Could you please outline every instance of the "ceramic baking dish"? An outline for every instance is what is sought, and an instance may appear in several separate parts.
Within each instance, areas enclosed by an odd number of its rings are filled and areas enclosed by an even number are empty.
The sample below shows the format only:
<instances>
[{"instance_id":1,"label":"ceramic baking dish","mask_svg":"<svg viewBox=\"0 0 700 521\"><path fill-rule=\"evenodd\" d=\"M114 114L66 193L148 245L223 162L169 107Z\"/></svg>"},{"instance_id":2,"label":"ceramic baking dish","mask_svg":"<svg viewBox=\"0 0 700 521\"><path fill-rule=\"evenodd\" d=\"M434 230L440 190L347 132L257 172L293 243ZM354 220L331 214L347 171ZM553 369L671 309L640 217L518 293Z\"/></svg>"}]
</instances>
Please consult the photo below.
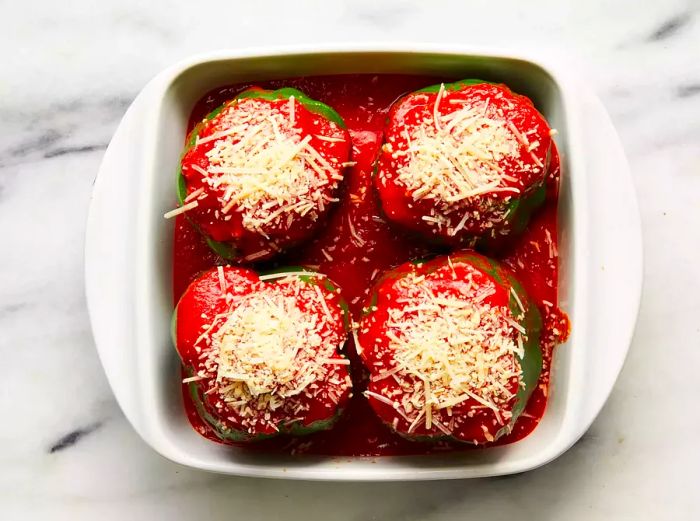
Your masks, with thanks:
<instances>
[{"instance_id":1,"label":"ceramic baking dish","mask_svg":"<svg viewBox=\"0 0 700 521\"><path fill-rule=\"evenodd\" d=\"M228 474L325 480L408 480L477 477L517 473L543 465L566 451L589 427L610 393L631 341L641 292L642 260L640 222L630 173L619 140L600 101L563 66L537 58L474 49L383 45L214 52L181 62L158 75L140 93L124 117L106 153L95 183L86 237L86 281L89 312L98 352L110 383L124 414L147 443L167 458L189 466ZM171 273L173 222L162 215L175 206L174 177L192 107L205 92L220 85L299 76L346 73L403 73L464 78L474 77L501 82L530 97L559 133L557 140L564 163L559 210L560 270L560 306L569 314L573 327L569 341L556 350L548 408L538 428L524 440L505 446L450 454L372 458L300 457L252 454L203 439L190 426L182 405L179 362L169 336L172 301Z\"/></svg>"}]
</instances>

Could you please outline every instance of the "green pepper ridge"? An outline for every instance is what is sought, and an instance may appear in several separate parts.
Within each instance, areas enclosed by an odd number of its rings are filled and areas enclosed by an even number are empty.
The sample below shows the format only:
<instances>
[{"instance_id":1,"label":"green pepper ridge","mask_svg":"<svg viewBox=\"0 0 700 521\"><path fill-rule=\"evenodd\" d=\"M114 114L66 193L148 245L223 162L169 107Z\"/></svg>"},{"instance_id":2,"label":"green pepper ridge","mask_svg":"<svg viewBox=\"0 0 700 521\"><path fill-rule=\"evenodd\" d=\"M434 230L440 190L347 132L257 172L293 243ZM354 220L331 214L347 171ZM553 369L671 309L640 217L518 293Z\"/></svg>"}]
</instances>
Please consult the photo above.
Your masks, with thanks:
<instances>
[{"instance_id":1,"label":"green pepper ridge","mask_svg":"<svg viewBox=\"0 0 700 521\"><path fill-rule=\"evenodd\" d=\"M464 87L482 84L495 84L494 82L478 79L465 79L452 82L439 84L428 86L413 92L413 93L420 92L430 93L439 92L443 84L445 90L452 91L459 90Z\"/></svg>"},{"instance_id":2,"label":"green pepper ridge","mask_svg":"<svg viewBox=\"0 0 700 521\"><path fill-rule=\"evenodd\" d=\"M342 128L346 128L346 124L338 112L326 104L311 98L301 91L295 88L285 87L273 91L254 88L247 89L237 95L233 100L252 98L256 98L269 100L288 99L292 96L311 112L320 115L329 120L337 124Z\"/></svg>"},{"instance_id":3,"label":"green pepper ridge","mask_svg":"<svg viewBox=\"0 0 700 521\"><path fill-rule=\"evenodd\" d=\"M343 410L339 409L329 418L315 421L308 425L304 425L298 421L289 424L281 423L277 425L279 431L275 433L251 435L247 432L228 428L207 410L202 399L199 388L195 383L189 383L188 387L192 401L198 413L203 420L212 427L214 434L223 441L242 442L255 442L262 441L276 437L282 434L294 436L303 436L332 428L342 415Z\"/></svg>"}]
</instances>

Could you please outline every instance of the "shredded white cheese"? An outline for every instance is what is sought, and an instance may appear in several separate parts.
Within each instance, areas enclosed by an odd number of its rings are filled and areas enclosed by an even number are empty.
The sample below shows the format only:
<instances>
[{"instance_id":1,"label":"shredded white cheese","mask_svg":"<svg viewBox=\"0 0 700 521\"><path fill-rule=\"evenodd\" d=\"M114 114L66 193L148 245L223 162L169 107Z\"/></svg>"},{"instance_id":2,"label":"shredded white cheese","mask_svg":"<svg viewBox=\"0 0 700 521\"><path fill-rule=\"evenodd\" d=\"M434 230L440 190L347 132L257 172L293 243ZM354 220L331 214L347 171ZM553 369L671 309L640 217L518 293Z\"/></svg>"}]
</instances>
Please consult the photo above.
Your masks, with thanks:
<instances>
[{"instance_id":1,"label":"shredded white cheese","mask_svg":"<svg viewBox=\"0 0 700 521\"><path fill-rule=\"evenodd\" d=\"M169 219L186 212L197 207L199 201L195 200L175 209L168 212L164 214L164 218Z\"/></svg>"}]
</instances>

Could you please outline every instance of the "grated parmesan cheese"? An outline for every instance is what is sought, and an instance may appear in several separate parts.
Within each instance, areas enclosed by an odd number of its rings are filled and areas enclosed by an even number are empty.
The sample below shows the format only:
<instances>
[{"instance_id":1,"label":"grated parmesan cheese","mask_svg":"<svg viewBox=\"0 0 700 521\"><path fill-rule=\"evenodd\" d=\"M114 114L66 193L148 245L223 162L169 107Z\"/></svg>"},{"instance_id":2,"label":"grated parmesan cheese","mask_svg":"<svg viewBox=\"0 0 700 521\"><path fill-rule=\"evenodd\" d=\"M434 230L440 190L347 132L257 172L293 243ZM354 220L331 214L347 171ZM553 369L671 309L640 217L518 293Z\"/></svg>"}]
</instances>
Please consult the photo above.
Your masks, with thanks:
<instances>
[{"instance_id":1,"label":"grated parmesan cheese","mask_svg":"<svg viewBox=\"0 0 700 521\"><path fill-rule=\"evenodd\" d=\"M168 212L164 214L164 219L169 219L186 212L197 207L199 201L195 200L175 209Z\"/></svg>"}]
</instances>

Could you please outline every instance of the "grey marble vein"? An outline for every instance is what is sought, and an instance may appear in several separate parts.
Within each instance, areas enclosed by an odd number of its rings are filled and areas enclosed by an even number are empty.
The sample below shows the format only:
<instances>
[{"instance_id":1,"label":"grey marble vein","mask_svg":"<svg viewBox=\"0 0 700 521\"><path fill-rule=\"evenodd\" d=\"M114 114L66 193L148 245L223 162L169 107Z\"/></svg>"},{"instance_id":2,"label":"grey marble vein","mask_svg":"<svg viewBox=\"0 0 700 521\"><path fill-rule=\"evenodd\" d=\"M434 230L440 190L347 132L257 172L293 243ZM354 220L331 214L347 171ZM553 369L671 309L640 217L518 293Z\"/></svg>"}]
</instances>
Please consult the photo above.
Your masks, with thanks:
<instances>
[{"instance_id":1,"label":"grey marble vein","mask_svg":"<svg viewBox=\"0 0 700 521\"><path fill-rule=\"evenodd\" d=\"M102 144L86 145L70 147L61 147L49 150L44 153L43 157L47 159L55 157L60 156L71 154L79 154L83 153L96 151L103 150L107 148L108 143L104 143Z\"/></svg>"},{"instance_id":2,"label":"grey marble vein","mask_svg":"<svg viewBox=\"0 0 700 521\"><path fill-rule=\"evenodd\" d=\"M7 152L10 157L24 157L28 154L38 151L42 151L59 141L63 136L54 129L50 129L35 137L33 136L28 140L12 148Z\"/></svg>"},{"instance_id":3,"label":"grey marble vein","mask_svg":"<svg viewBox=\"0 0 700 521\"><path fill-rule=\"evenodd\" d=\"M102 426L102 422L95 422L88 425L73 430L57 439L47 450L51 454L65 450L73 446L86 436L94 432Z\"/></svg>"},{"instance_id":4,"label":"grey marble vein","mask_svg":"<svg viewBox=\"0 0 700 521\"><path fill-rule=\"evenodd\" d=\"M694 96L700 94L700 82L695 83L690 83L681 85L676 88L676 93L679 98L686 98Z\"/></svg>"},{"instance_id":5,"label":"grey marble vein","mask_svg":"<svg viewBox=\"0 0 700 521\"><path fill-rule=\"evenodd\" d=\"M692 21L692 14L688 12L683 12L670 18L662 23L649 35L648 40L654 42L665 40L675 35L685 27Z\"/></svg>"}]
</instances>

